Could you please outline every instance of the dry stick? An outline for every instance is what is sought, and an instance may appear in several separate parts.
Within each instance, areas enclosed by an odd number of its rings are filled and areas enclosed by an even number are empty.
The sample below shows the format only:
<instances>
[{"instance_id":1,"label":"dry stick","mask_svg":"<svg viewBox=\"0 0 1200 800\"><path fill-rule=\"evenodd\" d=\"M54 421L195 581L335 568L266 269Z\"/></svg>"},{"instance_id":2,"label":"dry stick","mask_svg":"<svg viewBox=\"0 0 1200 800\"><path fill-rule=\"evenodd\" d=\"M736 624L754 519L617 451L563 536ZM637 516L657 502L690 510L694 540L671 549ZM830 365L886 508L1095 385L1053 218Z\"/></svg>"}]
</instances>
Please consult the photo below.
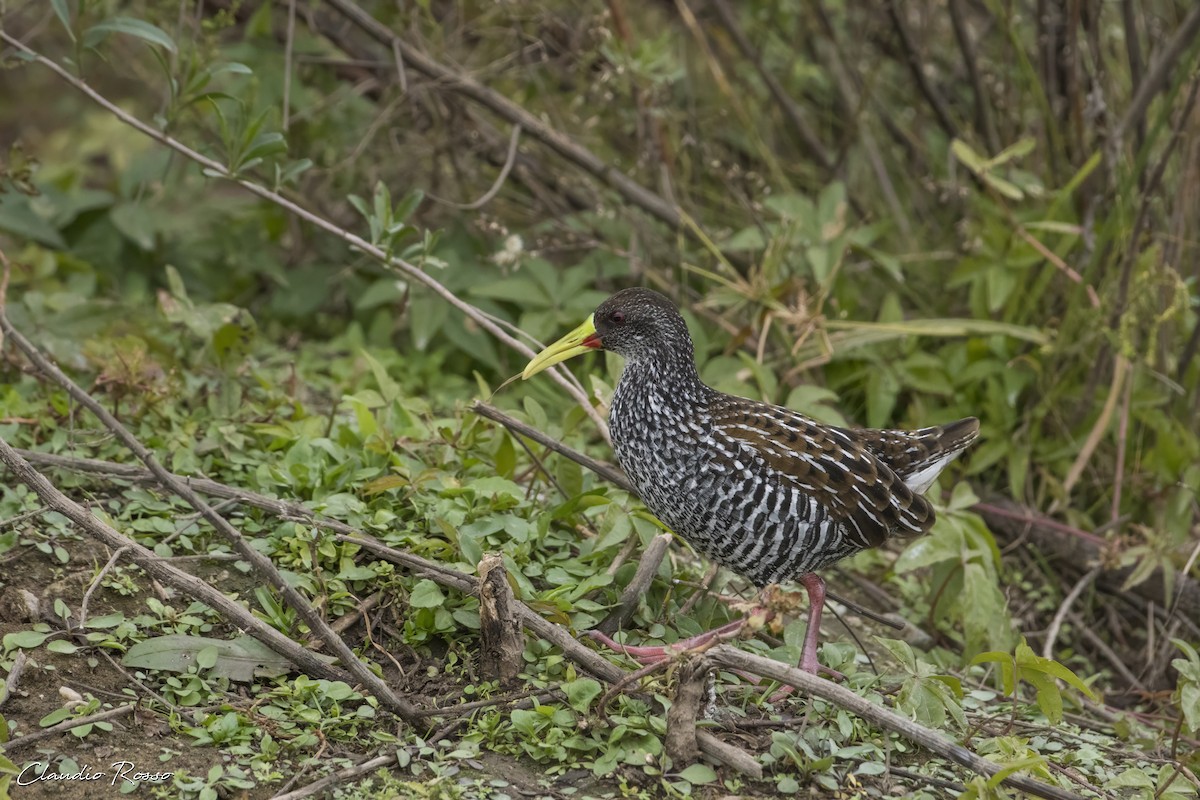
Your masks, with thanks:
<instances>
[{"instance_id":1,"label":"dry stick","mask_svg":"<svg viewBox=\"0 0 1200 800\"><path fill-rule=\"evenodd\" d=\"M296 790L282 794L274 795L270 800L302 800L320 793L334 786L371 773L379 769L390 766L396 762L396 754L385 755L369 760L357 765L345 768Z\"/></svg>"},{"instance_id":2,"label":"dry stick","mask_svg":"<svg viewBox=\"0 0 1200 800\"><path fill-rule=\"evenodd\" d=\"M546 435L540 431L483 402L476 401L471 408L475 413L499 423L511 431L518 433L578 463L607 481L627 491L634 492L633 487L622 473L615 468L588 456Z\"/></svg>"},{"instance_id":3,"label":"dry stick","mask_svg":"<svg viewBox=\"0 0 1200 800\"><path fill-rule=\"evenodd\" d=\"M285 580L268 557L250 545L236 528L214 510L194 489L164 468L151 451L133 436L118 420L37 350L9 321L0 307L0 327L12 341L43 374L66 390L74 400L91 412L146 465L164 487L187 501L220 533L228 540L236 552L276 589L290 608L294 609L315 635L326 643L352 676L409 724L419 720L419 708L410 701L399 696L367 667L329 626L313 605ZM306 670L319 659L280 633L279 637L294 646L287 648L296 653L303 652L307 662L295 661ZM295 660L294 656L279 649L279 640L272 636L272 642L263 641L277 652ZM31 474L45 480L17 456ZM116 548L133 545L127 540L112 546ZM60 503L69 499L57 492ZM88 513L76 505L80 514Z\"/></svg>"},{"instance_id":4,"label":"dry stick","mask_svg":"<svg viewBox=\"0 0 1200 800\"><path fill-rule=\"evenodd\" d=\"M1144 78L1138 86L1125 113L1114 128L1111 139L1118 148L1130 129L1141 123L1151 102L1169 83L1171 75L1179 60L1200 31L1200 4L1196 4L1159 55L1150 66Z\"/></svg>"},{"instance_id":5,"label":"dry stick","mask_svg":"<svg viewBox=\"0 0 1200 800\"><path fill-rule=\"evenodd\" d=\"M1081 275L1061 258L1027 230L1022 224L1015 224L1017 234L1027 243L1031 245L1044 258L1076 284L1083 284L1083 279ZM1099 308L1102 304L1094 287L1089 283L1084 285L1090 302L1093 308Z\"/></svg>"},{"instance_id":6,"label":"dry stick","mask_svg":"<svg viewBox=\"0 0 1200 800\"><path fill-rule=\"evenodd\" d=\"M0 684L0 708L11 698L19 683L26 663L27 655L23 650L19 650L14 658L13 663L3 684Z\"/></svg>"},{"instance_id":7,"label":"dry stick","mask_svg":"<svg viewBox=\"0 0 1200 800\"><path fill-rule=\"evenodd\" d=\"M278 206L286 211L345 242L353 248L423 284L498 340L525 356L532 357L535 351L505 332L502 327L475 306L461 299L442 284L413 264L387 253L378 247L279 194L251 181L231 174L225 166L205 156L172 137L164 134L129 114L53 61L42 56L0 29L0 39L49 69L66 82L120 120L157 142L172 149L205 168L207 174L227 179L253 194ZM564 371L556 367L550 371L551 377L566 389L592 419L605 439L609 439L607 424L601 418L583 390L568 380Z\"/></svg>"},{"instance_id":8,"label":"dry stick","mask_svg":"<svg viewBox=\"0 0 1200 800\"><path fill-rule=\"evenodd\" d=\"M806 694L824 699L882 728L892 731L942 757L968 768L981 775L993 776L1003 769L1003 765L983 758L936 732L872 702L837 684L785 664L745 652L723 643L708 651L709 658L719 666L746 671L790 685ZM1003 778L1003 783L1034 795L1052 800L1082 800L1077 794L1022 776L1010 775Z\"/></svg>"},{"instance_id":9,"label":"dry stick","mask_svg":"<svg viewBox=\"0 0 1200 800\"><path fill-rule=\"evenodd\" d=\"M49 727L12 739L0 746L0 752L10 755L18 749L61 733L67 732L75 728L131 714L138 705L131 703L91 715L69 719ZM188 709L192 711L197 709Z\"/></svg>"},{"instance_id":10,"label":"dry stick","mask_svg":"<svg viewBox=\"0 0 1200 800\"><path fill-rule=\"evenodd\" d=\"M690 764L696 760L699 750L696 739L697 721L701 718L709 675L713 668L711 663L702 655L683 658L676 671L676 685L671 705L668 710L664 748L675 765Z\"/></svg>"},{"instance_id":11,"label":"dry stick","mask_svg":"<svg viewBox=\"0 0 1200 800\"><path fill-rule=\"evenodd\" d=\"M343 615L331 623L331 629L340 634L346 631L363 618L382 601L382 592L376 591L361 601L354 610ZM321 642L315 640L307 645L311 649L316 649L322 646Z\"/></svg>"},{"instance_id":12,"label":"dry stick","mask_svg":"<svg viewBox=\"0 0 1200 800\"><path fill-rule=\"evenodd\" d=\"M1118 420L1117 435L1117 446L1114 484L1110 515L1110 523L1117 524L1122 516L1120 512L1125 469L1126 454L1131 408L1132 392L1134 381L1129 379L1125 384L1121 405L1121 412Z\"/></svg>"},{"instance_id":13,"label":"dry stick","mask_svg":"<svg viewBox=\"0 0 1200 800\"><path fill-rule=\"evenodd\" d=\"M654 537L642 556L634 576L621 594L616 607L596 626L596 630L610 636L629 621L637 607L640 599L647 591L673 539L672 533L664 533Z\"/></svg>"},{"instance_id":14,"label":"dry stick","mask_svg":"<svg viewBox=\"0 0 1200 800\"><path fill-rule=\"evenodd\" d=\"M0 459L22 482L28 486L49 506L70 519L89 534L115 550L128 548L131 560L154 578L175 587L186 595L207 605L237 627L242 628L276 652L290 660L310 675L335 680L348 680L349 676L342 670L331 667L282 633L260 621L245 608L197 577L181 571L165 562L149 549L130 540L94 516L86 509L64 495L2 439L0 439Z\"/></svg>"},{"instance_id":15,"label":"dry stick","mask_svg":"<svg viewBox=\"0 0 1200 800\"><path fill-rule=\"evenodd\" d=\"M91 597L100 586L103 579L115 566L121 557L129 550L128 546L124 546L114 551L105 565L92 579L81 601L79 615L79 619L77 627L81 630L85 629L87 621Z\"/></svg>"},{"instance_id":16,"label":"dry stick","mask_svg":"<svg viewBox=\"0 0 1200 800\"><path fill-rule=\"evenodd\" d=\"M1054 616L1048 630L1043 648L1043 656L1048 659L1053 659L1053 648L1062 625L1072 605L1079 596L1101 573L1101 567L1096 566L1079 579L1064 599Z\"/></svg>"}]
</instances>

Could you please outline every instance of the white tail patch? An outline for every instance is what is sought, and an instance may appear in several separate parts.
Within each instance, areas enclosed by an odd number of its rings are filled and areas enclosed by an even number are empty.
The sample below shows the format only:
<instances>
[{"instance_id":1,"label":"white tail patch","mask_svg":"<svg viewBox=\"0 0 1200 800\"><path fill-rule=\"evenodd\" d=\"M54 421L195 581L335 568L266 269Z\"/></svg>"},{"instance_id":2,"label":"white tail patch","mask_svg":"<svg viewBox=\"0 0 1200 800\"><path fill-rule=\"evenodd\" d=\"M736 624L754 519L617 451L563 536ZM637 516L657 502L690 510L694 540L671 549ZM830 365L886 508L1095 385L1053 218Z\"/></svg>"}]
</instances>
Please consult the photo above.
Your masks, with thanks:
<instances>
[{"instance_id":1,"label":"white tail patch","mask_svg":"<svg viewBox=\"0 0 1200 800\"><path fill-rule=\"evenodd\" d=\"M958 455L959 451L955 451L944 455L940 458L927 464L918 470L902 477L905 485L915 493L922 494L928 490L942 470Z\"/></svg>"}]
</instances>

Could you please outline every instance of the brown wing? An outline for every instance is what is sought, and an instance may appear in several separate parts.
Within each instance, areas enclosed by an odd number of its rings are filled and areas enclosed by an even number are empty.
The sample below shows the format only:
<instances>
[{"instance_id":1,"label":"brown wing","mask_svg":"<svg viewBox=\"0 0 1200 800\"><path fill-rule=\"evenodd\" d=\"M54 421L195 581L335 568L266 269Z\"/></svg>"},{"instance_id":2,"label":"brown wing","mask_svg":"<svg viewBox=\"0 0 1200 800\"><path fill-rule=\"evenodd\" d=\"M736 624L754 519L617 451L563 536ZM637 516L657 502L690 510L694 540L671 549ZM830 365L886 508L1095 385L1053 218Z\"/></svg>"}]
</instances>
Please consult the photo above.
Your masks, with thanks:
<instances>
[{"instance_id":1,"label":"brown wing","mask_svg":"<svg viewBox=\"0 0 1200 800\"><path fill-rule=\"evenodd\" d=\"M785 481L823 506L834 519L844 523L849 535L864 547L877 546L893 534L916 535L928 530L934 519L933 509L926 499L913 491L851 431L822 425L788 409L724 395L712 400L710 411L716 434L733 444L752 451Z\"/></svg>"}]
</instances>

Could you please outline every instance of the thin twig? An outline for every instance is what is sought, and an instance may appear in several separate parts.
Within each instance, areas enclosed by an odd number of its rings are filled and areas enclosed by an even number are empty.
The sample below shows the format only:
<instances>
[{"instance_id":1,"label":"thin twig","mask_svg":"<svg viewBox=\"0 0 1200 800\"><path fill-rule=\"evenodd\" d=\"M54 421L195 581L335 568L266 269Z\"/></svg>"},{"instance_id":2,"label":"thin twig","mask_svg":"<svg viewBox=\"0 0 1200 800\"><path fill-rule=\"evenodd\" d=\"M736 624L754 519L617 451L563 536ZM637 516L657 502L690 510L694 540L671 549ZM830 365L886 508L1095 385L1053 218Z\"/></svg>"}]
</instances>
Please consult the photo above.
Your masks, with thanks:
<instances>
[{"instance_id":1,"label":"thin twig","mask_svg":"<svg viewBox=\"0 0 1200 800\"><path fill-rule=\"evenodd\" d=\"M978 65L978 59L974 43L971 38L964 15L961 0L949 0L948 9L954 32L973 91L975 102L975 123L977 131L987 144L990 152L998 152L1000 148L1000 141L991 116L988 95Z\"/></svg>"},{"instance_id":2,"label":"thin twig","mask_svg":"<svg viewBox=\"0 0 1200 800\"><path fill-rule=\"evenodd\" d=\"M355 779L396 763L397 755L394 751L387 755L374 758L357 765L339 770L299 789L282 794L274 795L270 800L300 800L317 795L337 785L350 782Z\"/></svg>"},{"instance_id":3,"label":"thin twig","mask_svg":"<svg viewBox=\"0 0 1200 800\"><path fill-rule=\"evenodd\" d=\"M83 597L80 608L78 628L83 630L86 626L89 604L94 591L100 586L101 582L107 573L112 570L120 558L130 549L126 545L115 550L105 565L91 581Z\"/></svg>"},{"instance_id":4,"label":"thin twig","mask_svg":"<svg viewBox=\"0 0 1200 800\"><path fill-rule=\"evenodd\" d=\"M575 450L553 438L485 403L476 401L471 408L475 413L499 423L511 431L531 439L553 451L570 459L593 472L605 480L627 491L634 491L632 486L621 472L612 467Z\"/></svg>"},{"instance_id":5,"label":"thin twig","mask_svg":"<svg viewBox=\"0 0 1200 800\"><path fill-rule=\"evenodd\" d=\"M23 521L40 515L46 513L49 509L43 506L4 520L0 520L0 532L8 527L16 525ZM0 339L3 335L2 330L0 332Z\"/></svg>"},{"instance_id":6,"label":"thin twig","mask_svg":"<svg viewBox=\"0 0 1200 800\"><path fill-rule=\"evenodd\" d=\"M1016 231L1019 236L1057 269L1075 283L1084 285L1090 302L1093 308L1099 308L1101 304L1098 294L1091 284L1083 284L1083 278L1079 273L1038 239L1027 231L1024 226L1017 224Z\"/></svg>"},{"instance_id":7,"label":"thin twig","mask_svg":"<svg viewBox=\"0 0 1200 800\"><path fill-rule=\"evenodd\" d=\"M1138 679L1114 650L1096 634L1091 625L1075 611L1069 611L1068 615L1083 637L1114 669L1127 683L1133 689L1143 692L1147 691L1145 685Z\"/></svg>"},{"instance_id":8,"label":"thin twig","mask_svg":"<svg viewBox=\"0 0 1200 800\"><path fill-rule=\"evenodd\" d=\"M1132 392L1134 381L1129 379L1125 384L1121 404L1121 412L1118 419L1117 436L1117 446L1114 481L1110 517L1110 522L1116 524L1121 516L1120 510L1124 478L1126 453L1131 410Z\"/></svg>"},{"instance_id":9,"label":"thin twig","mask_svg":"<svg viewBox=\"0 0 1200 800\"><path fill-rule=\"evenodd\" d=\"M1113 375L1109 391L1101 411L1063 480L1061 500L1057 500L1050 506L1050 513L1054 513L1069 497L1073 487L1080 478L1083 472L1107 431L1118 401L1123 382L1128 379L1130 361L1122 355L1118 353L1114 360Z\"/></svg>"},{"instance_id":10,"label":"thin twig","mask_svg":"<svg viewBox=\"0 0 1200 800\"><path fill-rule=\"evenodd\" d=\"M12 739L3 745L5 755L12 755L16 749L22 748L41 740L62 733L70 731L78 727L129 715L136 709L137 705L132 703L86 716L69 719L49 727L38 730ZM197 709L188 709L192 711Z\"/></svg>"},{"instance_id":11,"label":"thin twig","mask_svg":"<svg viewBox=\"0 0 1200 800\"><path fill-rule=\"evenodd\" d=\"M897 0L885 0L885 5L893 27L900 38L906 63L919 91L925 98L934 112L942 129L950 139L959 137L957 126L951 117L946 103L930 82L924 71L925 60L918 51L916 45L904 19L902 10Z\"/></svg>"}]
</instances>

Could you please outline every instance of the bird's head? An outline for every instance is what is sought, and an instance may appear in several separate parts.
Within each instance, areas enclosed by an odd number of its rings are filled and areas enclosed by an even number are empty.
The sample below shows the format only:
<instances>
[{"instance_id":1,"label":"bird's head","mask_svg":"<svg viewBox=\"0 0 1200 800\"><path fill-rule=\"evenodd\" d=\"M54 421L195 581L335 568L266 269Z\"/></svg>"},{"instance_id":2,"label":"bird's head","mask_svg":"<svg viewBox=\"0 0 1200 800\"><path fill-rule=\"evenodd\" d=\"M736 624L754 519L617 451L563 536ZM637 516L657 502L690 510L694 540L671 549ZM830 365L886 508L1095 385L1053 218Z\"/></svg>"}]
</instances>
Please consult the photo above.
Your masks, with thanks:
<instances>
[{"instance_id":1,"label":"bird's head","mask_svg":"<svg viewBox=\"0 0 1200 800\"><path fill-rule=\"evenodd\" d=\"M683 356L690 361L693 356L690 337L683 319L671 301L660 293L645 288L631 288L617 292L603 302L585 322L537 355L524 369L522 377L527 379L551 366L583 353L599 349L611 350L631 361L659 350L671 357Z\"/></svg>"}]
</instances>

